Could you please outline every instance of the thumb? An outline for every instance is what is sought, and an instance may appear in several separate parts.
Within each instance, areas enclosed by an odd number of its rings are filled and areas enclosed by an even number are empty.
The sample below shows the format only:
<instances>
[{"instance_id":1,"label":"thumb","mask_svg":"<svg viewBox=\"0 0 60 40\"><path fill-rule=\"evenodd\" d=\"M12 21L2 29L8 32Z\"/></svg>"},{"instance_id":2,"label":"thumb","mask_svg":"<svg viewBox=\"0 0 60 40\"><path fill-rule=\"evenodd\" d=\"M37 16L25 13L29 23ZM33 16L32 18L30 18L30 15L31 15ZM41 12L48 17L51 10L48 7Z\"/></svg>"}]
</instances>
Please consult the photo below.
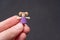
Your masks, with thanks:
<instances>
[{"instance_id":1,"label":"thumb","mask_svg":"<svg viewBox=\"0 0 60 40\"><path fill-rule=\"evenodd\" d=\"M17 36L17 35L23 31L23 27L22 23L19 23L14 26L0 33L0 40L8 40L12 39Z\"/></svg>"}]
</instances>

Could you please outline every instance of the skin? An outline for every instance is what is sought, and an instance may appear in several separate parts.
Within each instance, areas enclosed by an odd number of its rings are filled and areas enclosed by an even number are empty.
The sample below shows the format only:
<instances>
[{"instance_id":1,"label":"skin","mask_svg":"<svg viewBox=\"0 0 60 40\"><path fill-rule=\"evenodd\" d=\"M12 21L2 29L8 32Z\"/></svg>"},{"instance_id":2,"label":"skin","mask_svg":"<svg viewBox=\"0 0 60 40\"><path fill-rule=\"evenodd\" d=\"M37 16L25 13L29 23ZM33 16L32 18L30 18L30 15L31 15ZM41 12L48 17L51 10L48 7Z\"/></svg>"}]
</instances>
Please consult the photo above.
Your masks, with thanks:
<instances>
[{"instance_id":1,"label":"skin","mask_svg":"<svg viewBox=\"0 0 60 40\"><path fill-rule=\"evenodd\" d=\"M20 16L14 15L16 16L13 16L1 22L0 23L0 40L25 40L26 38L28 32L29 34L30 30L30 29L28 25L26 23L24 27L22 23L19 22L21 21L16 18Z\"/></svg>"}]
</instances>

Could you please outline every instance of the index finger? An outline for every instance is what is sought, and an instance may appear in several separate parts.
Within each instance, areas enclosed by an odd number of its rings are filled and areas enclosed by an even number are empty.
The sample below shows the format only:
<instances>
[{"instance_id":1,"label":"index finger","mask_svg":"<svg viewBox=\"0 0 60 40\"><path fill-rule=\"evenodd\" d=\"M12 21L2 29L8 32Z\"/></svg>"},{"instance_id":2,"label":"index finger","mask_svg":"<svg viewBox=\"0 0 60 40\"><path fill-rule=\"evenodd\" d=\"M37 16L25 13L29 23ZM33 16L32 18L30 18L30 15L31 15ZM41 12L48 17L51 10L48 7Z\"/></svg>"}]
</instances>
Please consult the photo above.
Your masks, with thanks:
<instances>
[{"instance_id":1,"label":"index finger","mask_svg":"<svg viewBox=\"0 0 60 40\"><path fill-rule=\"evenodd\" d=\"M19 20L17 20L17 17L20 17L16 15L14 16L13 16L1 22L0 23L0 32L5 30L13 26L19 22Z\"/></svg>"}]
</instances>

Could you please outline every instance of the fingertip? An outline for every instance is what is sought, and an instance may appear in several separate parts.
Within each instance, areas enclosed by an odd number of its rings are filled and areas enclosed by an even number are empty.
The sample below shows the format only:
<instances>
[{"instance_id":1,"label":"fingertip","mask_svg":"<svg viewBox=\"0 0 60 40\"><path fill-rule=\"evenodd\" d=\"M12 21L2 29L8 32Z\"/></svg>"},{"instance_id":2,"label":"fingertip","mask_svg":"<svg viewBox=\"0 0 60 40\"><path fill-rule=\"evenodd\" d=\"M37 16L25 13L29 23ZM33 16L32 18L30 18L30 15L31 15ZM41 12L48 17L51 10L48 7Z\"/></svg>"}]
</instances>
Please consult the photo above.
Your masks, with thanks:
<instances>
[{"instance_id":1,"label":"fingertip","mask_svg":"<svg viewBox=\"0 0 60 40\"><path fill-rule=\"evenodd\" d=\"M30 27L26 24L25 23L24 31L25 33L29 33L30 31Z\"/></svg>"},{"instance_id":2,"label":"fingertip","mask_svg":"<svg viewBox=\"0 0 60 40\"><path fill-rule=\"evenodd\" d=\"M21 34L18 38L17 40L25 40L27 36L26 33L21 33Z\"/></svg>"}]
</instances>

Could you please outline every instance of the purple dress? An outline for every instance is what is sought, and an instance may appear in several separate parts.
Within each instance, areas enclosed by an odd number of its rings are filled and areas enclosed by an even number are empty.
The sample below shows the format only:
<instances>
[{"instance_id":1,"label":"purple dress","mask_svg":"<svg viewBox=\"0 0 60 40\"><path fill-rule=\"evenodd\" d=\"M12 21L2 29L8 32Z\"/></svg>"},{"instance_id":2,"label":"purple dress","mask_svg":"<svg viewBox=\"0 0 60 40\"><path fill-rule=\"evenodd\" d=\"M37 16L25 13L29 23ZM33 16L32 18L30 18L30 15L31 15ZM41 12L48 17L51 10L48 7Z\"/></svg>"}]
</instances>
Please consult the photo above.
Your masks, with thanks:
<instances>
[{"instance_id":1,"label":"purple dress","mask_svg":"<svg viewBox=\"0 0 60 40\"><path fill-rule=\"evenodd\" d=\"M26 24L27 23L27 19L24 17L21 18L21 23Z\"/></svg>"}]
</instances>

